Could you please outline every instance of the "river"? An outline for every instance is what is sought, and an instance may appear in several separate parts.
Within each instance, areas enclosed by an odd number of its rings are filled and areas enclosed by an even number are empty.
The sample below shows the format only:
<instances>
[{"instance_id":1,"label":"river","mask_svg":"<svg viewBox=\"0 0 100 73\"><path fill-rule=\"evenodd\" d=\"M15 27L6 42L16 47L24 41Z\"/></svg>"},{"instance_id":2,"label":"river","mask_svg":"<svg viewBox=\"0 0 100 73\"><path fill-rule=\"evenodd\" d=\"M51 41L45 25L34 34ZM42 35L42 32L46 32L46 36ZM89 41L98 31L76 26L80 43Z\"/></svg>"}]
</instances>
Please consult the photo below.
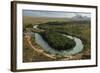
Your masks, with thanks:
<instances>
[{"instance_id":1,"label":"river","mask_svg":"<svg viewBox=\"0 0 100 73\"><path fill-rule=\"evenodd\" d=\"M71 49L70 50L58 51L54 49L50 46L49 45L42 37L40 34L36 33L34 33L35 35L35 39L36 43L42 47L45 51L55 55L57 54L58 55L63 55L61 56L67 55L71 55L76 54L82 51L84 46L82 42L79 38L73 36L73 37L69 35L63 34L61 35L68 37L69 39L73 39L74 40L76 44L75 47L74 47ZM34 27L33 25L33 28L37 28L38 26L39 25L35 25Z\"/></svg>"}]
</instances>

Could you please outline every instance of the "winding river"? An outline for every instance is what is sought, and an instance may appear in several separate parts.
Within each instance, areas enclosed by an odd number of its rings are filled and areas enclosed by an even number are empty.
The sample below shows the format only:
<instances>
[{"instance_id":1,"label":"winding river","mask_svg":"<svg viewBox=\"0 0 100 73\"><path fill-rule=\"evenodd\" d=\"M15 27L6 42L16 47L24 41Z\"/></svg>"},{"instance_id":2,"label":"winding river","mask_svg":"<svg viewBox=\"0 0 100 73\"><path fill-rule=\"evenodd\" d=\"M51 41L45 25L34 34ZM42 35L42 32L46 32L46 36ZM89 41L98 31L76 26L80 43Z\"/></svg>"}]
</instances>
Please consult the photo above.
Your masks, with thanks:
<instances>
[{"instance_id":1,"label":"winding river","mask_svg":"<svg viewBox=\"0 0 100 73\"><path fill-rule=\"evenodd\" d=\"M75 47L70 50L58 51L49 46L49 44L44 40L40 34L36 33L34 33L35 37L35 39L36 43L42 47L45 51L55 55L63 55L61 56L67 55L71 55L76 54L82 51L84 46L82 42L79 38L70 36L71 35L61 34L64 36L68 37L70 39L74 39L75 43L76 43ZM39 25L34 25L33 28L37 28L38 26ZM32 34L32 33L31 32L31 34Z\"/></svg>"}]
</instances>

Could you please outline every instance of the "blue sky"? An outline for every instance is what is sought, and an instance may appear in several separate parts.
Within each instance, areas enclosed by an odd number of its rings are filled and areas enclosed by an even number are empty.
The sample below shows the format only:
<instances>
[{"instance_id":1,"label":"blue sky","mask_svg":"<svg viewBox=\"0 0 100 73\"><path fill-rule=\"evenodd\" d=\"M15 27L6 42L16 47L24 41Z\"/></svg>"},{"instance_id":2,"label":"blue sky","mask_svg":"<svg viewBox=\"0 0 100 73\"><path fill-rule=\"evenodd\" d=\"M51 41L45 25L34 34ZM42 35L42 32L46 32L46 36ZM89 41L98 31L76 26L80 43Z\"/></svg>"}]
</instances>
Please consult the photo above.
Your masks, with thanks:
<instances>
[{"instance_id":1,"label":"blue sky","mask_svg":"<svg viewBox=\"0 0 100 73\"><path fill-rule=\"evenodd\" d=\"M70 18L74 16L79 15L84 16L91 17L91 14L89 13L84 13L76 12L72 12L58 11L47 11L33 10L23 10L23 16L28 16L41 17L45 17L58 18Z\"/></svg>"}]
</instances>

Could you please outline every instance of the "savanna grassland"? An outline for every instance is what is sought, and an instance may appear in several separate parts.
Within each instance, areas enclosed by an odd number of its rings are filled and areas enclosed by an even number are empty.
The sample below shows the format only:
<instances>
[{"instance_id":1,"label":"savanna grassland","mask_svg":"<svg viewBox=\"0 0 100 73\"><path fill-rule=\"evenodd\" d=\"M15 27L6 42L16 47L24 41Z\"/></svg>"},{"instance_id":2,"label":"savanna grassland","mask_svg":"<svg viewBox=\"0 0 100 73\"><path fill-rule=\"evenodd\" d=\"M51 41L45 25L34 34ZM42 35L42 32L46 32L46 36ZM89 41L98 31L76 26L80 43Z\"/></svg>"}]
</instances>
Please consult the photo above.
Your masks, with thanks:
<instances>
[{"instance_id":1,"label":"savanna grassland","mask_svg":"<svg viewBox=\"0 0 100 73\"><path fill-rule=\"evenodd\" d=\"M90 59L91 57L91 51L90 53L91 49L91 41L90 43L91 39L91 30L90 30L91 28L90 23L91 25L90 21L87 20L83 21L75 21L71 19L65 18L52 18L34 17L24 16L23 18L23 22L24 28L23 26L23 31L25 35L23 36L24 38L23 43L24 41L23 56L23 62L41 61L50 61L67 60L75 60ZM35 38L33 35L32 37L25 34L28 32L34 32L33 29L34 31L33 27L34 25L38 25L38 28L44 30L43 32L38 32L49 45L57 50L61 51L62 50L66 49L67 48L71 48L75 46L75 42L74 41L64 37L65 36L61 36L61 32L62 34L66 34L69 35L74 36L81 39L84 46L84 49L80 52L76 54L64 57L61 56L59 57L55 55L53 55L49 53L42 49L42 47L35 42ZM29 44L27 36L28 38L29 36L29 41L31 42L35 49L32 49L31 44ZM38 51L37 50L42 50L42 52ZM36 28L35 30L37 31ZM36 48L36 52L35 51Z\"/></svg>"}]
</instances>

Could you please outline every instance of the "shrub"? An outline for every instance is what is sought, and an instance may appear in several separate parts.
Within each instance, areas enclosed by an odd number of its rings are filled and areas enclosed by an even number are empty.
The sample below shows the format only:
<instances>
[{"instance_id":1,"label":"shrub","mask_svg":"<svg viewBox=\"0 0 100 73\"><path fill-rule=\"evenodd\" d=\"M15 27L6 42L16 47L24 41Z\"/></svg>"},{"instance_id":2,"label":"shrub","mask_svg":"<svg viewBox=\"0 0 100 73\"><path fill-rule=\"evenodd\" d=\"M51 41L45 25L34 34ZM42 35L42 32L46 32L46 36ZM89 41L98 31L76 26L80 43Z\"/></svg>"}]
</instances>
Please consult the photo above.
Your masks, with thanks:
<instances>
[{"instance_id":1,"label":"shrub","mask_svg":"<svg viewBox=\"0 0 100 73\"><path fill-rule=\"evenodd\" d=\"M23 27L28 28L33 28L33 25L31 24L27 24Z\"/></svg>"}]
</instances>

